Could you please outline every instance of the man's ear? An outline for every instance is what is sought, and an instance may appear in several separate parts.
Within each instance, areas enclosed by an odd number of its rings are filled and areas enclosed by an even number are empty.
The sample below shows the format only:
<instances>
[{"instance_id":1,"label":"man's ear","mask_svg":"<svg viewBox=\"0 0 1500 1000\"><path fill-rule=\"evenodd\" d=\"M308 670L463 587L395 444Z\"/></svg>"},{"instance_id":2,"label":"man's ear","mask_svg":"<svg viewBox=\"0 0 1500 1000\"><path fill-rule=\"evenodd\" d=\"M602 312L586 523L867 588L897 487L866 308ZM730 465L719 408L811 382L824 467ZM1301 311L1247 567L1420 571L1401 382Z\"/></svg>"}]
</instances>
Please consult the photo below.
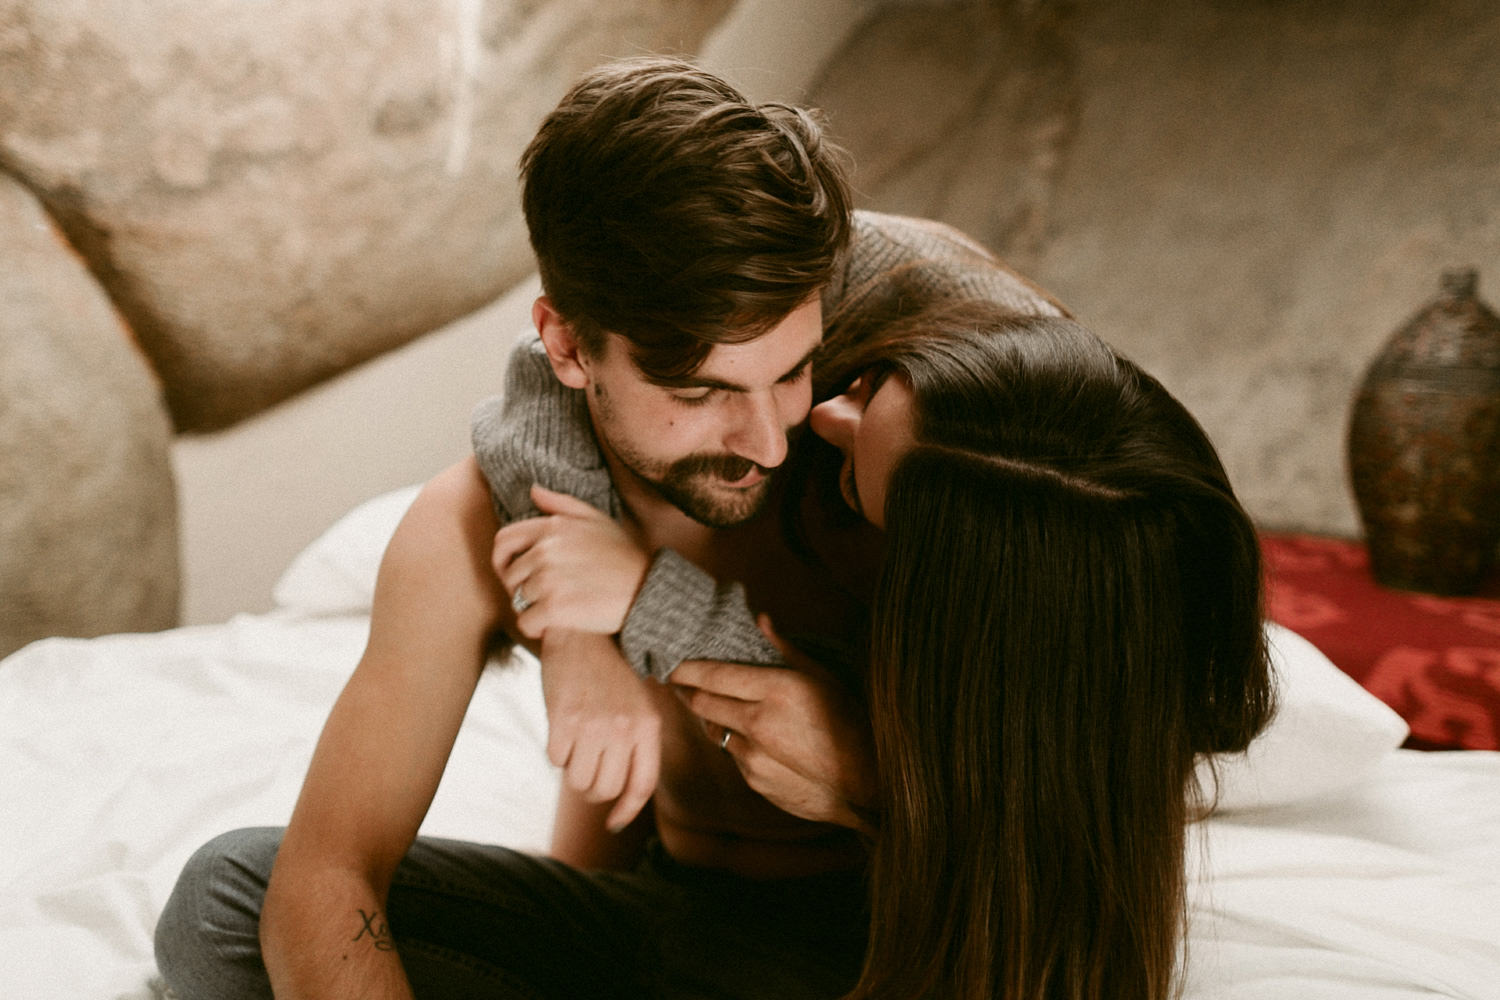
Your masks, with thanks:
<instances>
[{"instance_id":1,"label":"man's ear","mask_svg":"<svg viewBox=\"0 0 1500 1000\"><path fill-rule=\"evenodd\" d=\"M571 388L584 389L590 384L590 377L585 356L570 324L561 317L547 296L540 296L534 302L532 308L532 319L558 381Z\"/></svg>"}]
</instances>

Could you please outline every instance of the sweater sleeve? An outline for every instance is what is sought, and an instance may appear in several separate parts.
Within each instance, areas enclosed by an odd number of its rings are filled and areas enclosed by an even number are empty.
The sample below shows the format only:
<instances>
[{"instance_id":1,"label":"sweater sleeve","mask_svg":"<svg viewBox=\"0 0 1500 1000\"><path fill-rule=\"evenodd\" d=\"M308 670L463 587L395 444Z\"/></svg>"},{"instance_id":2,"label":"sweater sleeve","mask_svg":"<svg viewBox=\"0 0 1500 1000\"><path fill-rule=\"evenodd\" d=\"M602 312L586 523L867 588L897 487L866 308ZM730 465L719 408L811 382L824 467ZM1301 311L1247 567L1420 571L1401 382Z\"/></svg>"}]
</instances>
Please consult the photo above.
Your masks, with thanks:
<instances>
[{"instance_id":1,"label":"sweater sleeve","mask_svg":"<svg viewBox=\"0 0 1500 1000\"><path fill-rule=\"evenodd\" d=\"M619 517L619 501L592 430L584 394L557 381L538 336L531 334L518 341L508 361L503 394L483 400L472 414L471 435L475 456L489 486L496 513L502 524L538 515L529 491L533 483L579 498L613 517Z\"/></svg>"},{"instance_id":2,"label":"sweater sleeve","mask_svg":"<svg viewBox=\"0 0 1500 1000\"><path fill-rule=\"evenodd\" d=\"M758 629L741 584L722 584L670 548L658 551L620 633L620 644L626 658L641 675L665 680L682 661L694 659L715 660L766 666L782 665L783 657Z\"/></svg>"},{"instance_id":3,"label":"sweater sleeve","mask_svg":"<svg viewBox=\"0 0 1500 1000\"><path fill-rule=\"evenodd\" d=\"M886 320L915 311L935 301L971 299L988 300L1022 315L1070 315L1056 298L1008 266L985 247L954 227L932 220L860 210L854 213L851 246L839 263L823 295L824 325L835 326L853 316L867 314Z\"/></svg>"}]
</instances>

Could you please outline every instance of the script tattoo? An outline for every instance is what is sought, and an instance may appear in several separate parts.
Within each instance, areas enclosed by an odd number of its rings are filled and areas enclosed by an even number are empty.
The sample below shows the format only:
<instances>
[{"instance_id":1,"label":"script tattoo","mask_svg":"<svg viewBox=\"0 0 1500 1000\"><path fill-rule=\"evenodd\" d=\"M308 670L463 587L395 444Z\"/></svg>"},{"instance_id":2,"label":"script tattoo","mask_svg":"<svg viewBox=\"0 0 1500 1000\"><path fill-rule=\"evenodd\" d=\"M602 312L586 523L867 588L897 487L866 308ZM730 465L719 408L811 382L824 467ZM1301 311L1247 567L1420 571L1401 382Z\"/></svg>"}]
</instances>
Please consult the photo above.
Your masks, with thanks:
<instances>
[{"instance_id":1,"label":"script tattoo","mask_svg":"<svg viewBox=\"0 0 1500 1000\"><path fill-rule=\"evenodd\" d=\"M368 936L377 950L386 951L394 950L395 945L386 922L377 911L367 913L362 909L358 909L363 926L350 942L357 942Z\"/></svg>"}]
</instances>

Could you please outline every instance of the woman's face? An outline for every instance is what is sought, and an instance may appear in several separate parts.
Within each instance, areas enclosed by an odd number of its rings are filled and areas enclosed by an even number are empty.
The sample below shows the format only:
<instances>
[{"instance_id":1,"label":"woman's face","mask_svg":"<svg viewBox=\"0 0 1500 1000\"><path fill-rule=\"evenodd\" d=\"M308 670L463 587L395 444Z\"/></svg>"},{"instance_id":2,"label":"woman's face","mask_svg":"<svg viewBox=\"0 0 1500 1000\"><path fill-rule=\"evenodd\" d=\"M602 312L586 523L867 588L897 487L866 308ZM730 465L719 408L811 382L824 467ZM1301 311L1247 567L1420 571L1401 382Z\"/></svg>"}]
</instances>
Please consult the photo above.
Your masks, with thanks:
<instances>
[{"instance_id":1,"label":"woman's face","mask_svg":"<svg viewBox=\"0 0 1500 1000\"><path fill-rule=\"evenodd\" d=\"M867 373L854 381L844 393L812 408L809 419L813 431L844 452L844 461L840 475L840 489L849 506L877 527L884 528L884 510L887 485L897 461L914 443L914 400L912 391L904 376L890 374L871 392L872 377Z\"/></svg>"}]
</instances>

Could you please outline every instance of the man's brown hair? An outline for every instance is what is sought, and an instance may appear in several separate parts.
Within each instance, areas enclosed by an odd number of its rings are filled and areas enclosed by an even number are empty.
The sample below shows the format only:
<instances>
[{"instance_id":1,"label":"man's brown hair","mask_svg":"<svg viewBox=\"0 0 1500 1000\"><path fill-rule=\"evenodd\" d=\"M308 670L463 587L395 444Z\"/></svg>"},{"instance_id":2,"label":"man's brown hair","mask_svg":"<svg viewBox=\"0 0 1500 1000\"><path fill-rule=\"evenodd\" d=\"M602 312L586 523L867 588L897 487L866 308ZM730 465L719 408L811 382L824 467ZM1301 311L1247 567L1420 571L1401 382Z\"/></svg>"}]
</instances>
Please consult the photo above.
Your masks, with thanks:
<instances>
[{"instance_id":1,"label":"man's brown hair","mask_svg":"<svg viewBox=\"0 0 1500 1000\"><path fill-rule=\"evenodd\" d=\"M752 104L728 83L680 59L650 57L617 61L597 68L576 84L547 118L521 159L523 206L544 289L587 353L599 353L606 331L626 337L635 365L649 378L668 381L695 371L716 343L751 341L825 286L849 240L851 206L842 151L825 138L819 120L809 111L778 103Z\"/></svg>"}]
</instances>

